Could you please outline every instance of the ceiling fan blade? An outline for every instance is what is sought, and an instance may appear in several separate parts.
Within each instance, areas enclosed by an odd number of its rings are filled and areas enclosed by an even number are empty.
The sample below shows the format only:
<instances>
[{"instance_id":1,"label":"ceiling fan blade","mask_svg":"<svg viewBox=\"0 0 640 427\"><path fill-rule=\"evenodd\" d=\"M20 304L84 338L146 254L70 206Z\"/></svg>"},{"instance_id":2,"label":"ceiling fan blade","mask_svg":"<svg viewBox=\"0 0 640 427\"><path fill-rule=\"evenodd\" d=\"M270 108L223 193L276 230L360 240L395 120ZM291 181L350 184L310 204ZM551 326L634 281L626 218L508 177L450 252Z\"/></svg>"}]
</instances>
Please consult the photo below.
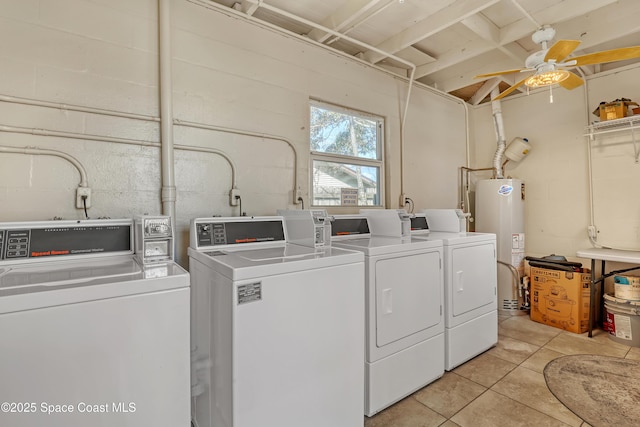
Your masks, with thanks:
<instances>
[{"instance_id":1,"label":"ceiling fan blade","mask_svg":"<svg viewBox=\"0 0 640 427\"><path fill-rule=\"evenodd\" d=\"M559 40L550 48L544 58L544 61L555 60L556 62L560 62L573 52L581 42L577 40Z\"/></svg>"},{"instance_id":2,"label":"ceiling fan blade","mask_svg":"<svg viewBox=\"0 0 640 427\"><path fill-rule=\"evenodd\" d=\"M476 75L475 78L480 78L489 77L507 74L515 73L520 72L527 69L514 69L510 70L507 70L496 72L484 74Z\"/></svg>"},{"instance_id":3,"label":"ceiling fan blade","mask_svg":"<svg viewBox=\"0 0 640 427\"><path fill-rule=\"evenodd\" d=\"M616 49L578 56L571 59L576 61L576 66L580 66L617 61L631 59L640 57L640 46L629 47Z\"/></svg>"},{"instance_id":4,"label":"ceiling fan blade","mask_svg":"<svg viewBox=\"0 0 640 427\"><path fill-rule=\"evenodd\" d=\"M528 76L516 83L501 93L495 98L491 99L494 100L498 100L508 95L514 91L520 86L524 84L524 82L531 76Z\"/></svg>"},{"instance_id":5,"label":"ceiling fan blade","mask_svg":"<svg viewBox=\"0 0 640 427\"><path fill-rule=\"evenodd\" d=\"M584 83L583 79L579 77L579 76L572 72L569 72L570 74L568 78L560 82L559 81L559 85L566 89L570 90L578 87L584 84Z\"/></svg>"}]
</instances>

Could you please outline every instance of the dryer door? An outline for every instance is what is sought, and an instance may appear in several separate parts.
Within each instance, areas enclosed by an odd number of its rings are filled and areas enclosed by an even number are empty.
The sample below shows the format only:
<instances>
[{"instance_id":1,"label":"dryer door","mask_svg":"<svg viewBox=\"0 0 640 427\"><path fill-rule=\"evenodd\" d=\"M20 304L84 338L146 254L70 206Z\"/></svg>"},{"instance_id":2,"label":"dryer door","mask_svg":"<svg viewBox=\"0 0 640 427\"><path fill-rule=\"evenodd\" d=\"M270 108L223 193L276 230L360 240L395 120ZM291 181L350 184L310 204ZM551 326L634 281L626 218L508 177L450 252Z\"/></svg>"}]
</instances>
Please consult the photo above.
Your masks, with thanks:
<instances>
[{"instance_id":1,"label":"dryer door","mask_svg":"<svg viewBox=\"0 0 640 427\"><path fill-rule=\"evenodd\" d=\"M451 260L447 274L451 274L451 305L453 317L460 316L484 306L496 304L496 257L493 243L479 245L456 247L451 248Z\"/></svg>"},{"instance_id":2,"label":"dryer door","mask_svg":"<svg viewBox=\"0 0 640 427\"><path fill-rule=\"evenodd\" d=\"M376 320L376 341L377 347L381 347L411 335L438 325L441 321L442 283L440 265L440 253L435 251L407 255L402 253L392 258L386 258L378 259L375 264Z\"/></svg>"}]
</instances>

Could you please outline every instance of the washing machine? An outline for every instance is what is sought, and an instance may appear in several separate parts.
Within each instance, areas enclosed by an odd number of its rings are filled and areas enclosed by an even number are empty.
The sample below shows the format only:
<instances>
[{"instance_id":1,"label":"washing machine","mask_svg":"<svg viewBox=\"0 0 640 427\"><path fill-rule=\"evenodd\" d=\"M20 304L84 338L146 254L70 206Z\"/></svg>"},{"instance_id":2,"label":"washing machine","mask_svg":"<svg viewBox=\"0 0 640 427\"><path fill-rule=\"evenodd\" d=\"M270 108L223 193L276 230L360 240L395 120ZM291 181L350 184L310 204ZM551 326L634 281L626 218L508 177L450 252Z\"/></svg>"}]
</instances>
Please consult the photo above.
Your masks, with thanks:
<instances>
[{"instance_id":1,"label":"washing machine","mask_svg":"<svg viewBox=\"0 0 640 427\"><path fill-rule=\"evenodd\" d=\"M189 329L190 281L188 273L168 258L161 262L161 252L169 247L168 239L155 239L155 244L147 245L147 255L154 256L154 263L140 263L134 255L134 221L129 219L0 223L0 403L0 424L4 427L157 426L188 426L190 421L190 362ZM172 232L167 216L162 229L147 229L149 236L159 233L166 236Z\"/></svg>"},{"instance_id":2,"label":"washing machine","mask_svg":"<svg viewBox=\"0 0 640 427\"><path fill-rule=\"evenodd\" d=\"M351 427L363 425L364 366L364 254L321 245L312 247L288 243L283 216L260 217L200 218L191 221L189 259L193 293L192 304L192 377L193 417L198 427L244 427L267 426L290 427ZM316 233L313 225L305 228Z\"/></svg>"},{"instance_id":3,"label":"washing machine","mask_svg":"<svg viewBox=\"0 0 640 427\"><path fill-rule=\"evenodd\" d=\"M497 303L497 278L496 235L489 233L478 233L466 232L464 216L459 209L430 209L412 216L412 234L418 238L435 239L442 242L444 250L445 352L445 369L448 371L496 345L498 338Z\"/></svg>"},{"instance_id":4,"label":"washing machine","mask_svg":"<svg viewBox=\"0 0 640 427\"><path fill-rule=\"evenodd\" d=\"M364 211L362 216L335 216L332 224L333 246L359 251L365 255L366 308L365 398L365 415L371 416L442 376L444 372L444 353L443 278L442 264L443 256L442 242L435 240L427 241L403 234L403 221L395 210ZM369 236L365 231L368 227Z\"/></svg>"}]
</instances>

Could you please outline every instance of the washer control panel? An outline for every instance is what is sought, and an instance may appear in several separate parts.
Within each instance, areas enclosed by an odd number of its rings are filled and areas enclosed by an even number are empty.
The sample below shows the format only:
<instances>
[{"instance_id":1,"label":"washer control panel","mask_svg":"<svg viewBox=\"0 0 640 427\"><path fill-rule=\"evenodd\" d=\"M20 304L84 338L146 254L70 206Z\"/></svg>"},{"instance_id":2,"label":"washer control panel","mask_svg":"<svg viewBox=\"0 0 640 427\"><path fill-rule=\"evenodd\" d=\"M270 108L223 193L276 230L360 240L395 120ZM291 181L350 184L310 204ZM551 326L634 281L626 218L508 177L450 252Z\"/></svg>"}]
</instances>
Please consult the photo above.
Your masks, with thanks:
<instances>
[{"instance_id":1,"label":"washer control panel","mask_svg":"<svg viewBox=\"0 0 640 427\"><path fill-rule=\"evenodd\" d=\"M101 255L113 253L133 253L133 237L132 233L133 225L131 220L81 220L79 221L53 221L31 222L0 223L0 262L78 256Z\"/></svg>"}]
</instances>

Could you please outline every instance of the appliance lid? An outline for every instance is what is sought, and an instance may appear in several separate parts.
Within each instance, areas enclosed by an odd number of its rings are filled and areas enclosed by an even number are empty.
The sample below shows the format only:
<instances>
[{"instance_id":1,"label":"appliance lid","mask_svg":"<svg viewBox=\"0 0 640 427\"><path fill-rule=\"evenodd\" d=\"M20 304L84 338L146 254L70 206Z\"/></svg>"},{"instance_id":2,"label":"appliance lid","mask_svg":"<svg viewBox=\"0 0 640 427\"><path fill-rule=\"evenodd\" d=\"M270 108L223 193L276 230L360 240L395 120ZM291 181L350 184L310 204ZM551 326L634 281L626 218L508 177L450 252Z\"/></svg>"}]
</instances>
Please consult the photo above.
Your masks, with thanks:
<instances>
[{"instance_id":1,"label":"appliance lid","mask_svg":"<svg viewBox=\"0 0 640 427\"><path fill-rule=\"evenodd\" d=\"M496 235L491 233L461 232L432 232L428 235L416 235L417 238L434 239L442 240L443 245L451 245L464 244L479 242L496 241Z\"/></svg>"},{"instance_id":2,"label":"appliance lid","mask_svg":"<svg viewBox=\"0 0 640 427\"><path fill-rule=\"evenodd\" d=\"M374 236L367 238L359 238L333 242L334 246L348 249L361 251L368 255L374 255L415 250L437 248L442 248L442 241L438 239L419 238L415 236L403 237Z\"/></svg>"},{"instance_id":3,"label":"appliance lid","mask_svg":"<svg viewBox=\"0 0 640 427\"><path fill-rule=\"evenodd\" d=\"M192 248L188 250L190 258L200 262L223 275L234 280L279 274L292 273L304 270L350 264L364 261L364 255L360 252L333 247L324 247L314 248L292 244L288 244L283 247L276 247L260 248L235 251L220 250L204 251L198 251Z\"/></svg>"},{"instance_id":4,"label":"appliance lid","mask_svg":"<svg viewBox=\"0 0 640 427\"><path fill-rule=\"evenodd\" d=\"M141 266L130 256L126 256L89 259L51 263L25 264L1 269L0 274L0 314L18 311L132 295L189 287L189 273L173 261Z\"/></svg>"}]
</instances>

